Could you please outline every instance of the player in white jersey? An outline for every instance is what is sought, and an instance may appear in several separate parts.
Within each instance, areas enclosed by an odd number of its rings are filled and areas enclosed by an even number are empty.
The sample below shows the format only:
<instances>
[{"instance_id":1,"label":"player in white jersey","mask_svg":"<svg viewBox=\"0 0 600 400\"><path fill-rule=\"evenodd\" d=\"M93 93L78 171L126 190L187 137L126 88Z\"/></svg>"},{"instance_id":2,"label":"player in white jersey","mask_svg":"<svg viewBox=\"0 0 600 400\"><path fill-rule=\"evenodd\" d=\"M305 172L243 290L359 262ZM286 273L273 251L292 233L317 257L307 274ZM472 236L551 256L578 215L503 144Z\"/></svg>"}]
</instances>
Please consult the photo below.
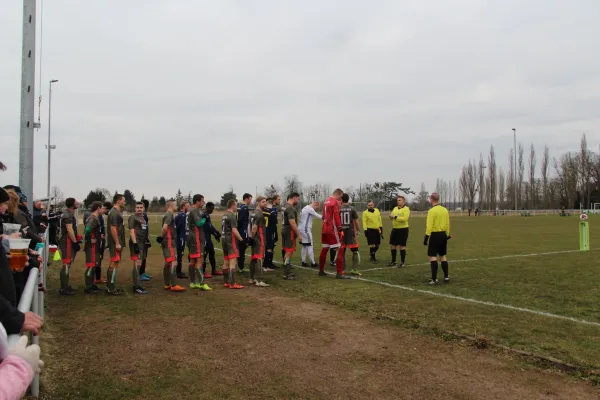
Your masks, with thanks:
<instances>
[{"instance_id":1,"label":"player in white jersey","mask_svg":"<svg viewBox=\"0 0 600 400\"><path fill-rule=\"evenodd\" d=\"M301 256L302 260L302 266L307 266L306 260L307 254L309 257L313 268L318 265L315 263L313 246L312 223L313 219L322 219L322 216L315 211L319 209L319 202L314 201L302 209L301 214L299 228L301 234L302 244Z\"/></svg>"}]
</instances>

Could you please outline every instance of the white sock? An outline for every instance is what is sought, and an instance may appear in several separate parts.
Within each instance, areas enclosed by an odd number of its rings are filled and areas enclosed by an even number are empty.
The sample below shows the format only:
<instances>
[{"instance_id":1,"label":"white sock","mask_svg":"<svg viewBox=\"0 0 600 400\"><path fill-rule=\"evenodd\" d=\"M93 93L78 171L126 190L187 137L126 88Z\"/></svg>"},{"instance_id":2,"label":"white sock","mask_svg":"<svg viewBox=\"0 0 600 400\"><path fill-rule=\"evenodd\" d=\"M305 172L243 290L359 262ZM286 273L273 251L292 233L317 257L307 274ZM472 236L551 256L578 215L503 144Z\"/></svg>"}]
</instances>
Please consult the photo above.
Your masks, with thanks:
<instances>
[{"instance_id":1,"label":"white sock","mask_svg":"<svg viewBox=\"0 0 600 400\"><path fill-rule=\"evenodd\" d=\"M301 253L301 257L303 264L306 260L307 250L307 248L306 246L302 246Z\"/></svg>"},{"instance_id":2,"label":"white sock","mask_svg":"<svg viewBox=\"0 0 600 400\"><path fill-rule=\"evenodd\" d=\"M310 258L312 264L315 264L314 254L314 250L312 244L310 245L312 246L307 246L307 252Z\"/></svg>"}]
</instances>

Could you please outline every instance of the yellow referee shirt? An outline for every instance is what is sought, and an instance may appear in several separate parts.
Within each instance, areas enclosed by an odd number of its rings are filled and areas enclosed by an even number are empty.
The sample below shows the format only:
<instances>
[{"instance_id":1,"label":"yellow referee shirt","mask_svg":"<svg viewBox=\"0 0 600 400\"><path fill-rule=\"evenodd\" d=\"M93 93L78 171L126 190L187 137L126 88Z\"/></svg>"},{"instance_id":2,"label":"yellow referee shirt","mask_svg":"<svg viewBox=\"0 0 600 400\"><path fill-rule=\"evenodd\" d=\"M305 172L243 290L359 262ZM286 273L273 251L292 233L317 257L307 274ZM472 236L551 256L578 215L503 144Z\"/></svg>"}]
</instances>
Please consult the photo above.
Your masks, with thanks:
<instances>
[{"instance_id":1,"label":"yellow referee shirt","mask_svg":"<svg viewBox=\"0 0 600 400\"><path fill-rule=\"evenodd\" d=\"M400 229L409 227L409 223L408 221L410 216L410 212L409 207L405 206L401 208L396 207L392 210L391 215L393 217L397 217L393 220L392 227L394 229Z\"/></svg>"},{"instance_id":2,"label":"yellow referee shirt","mask_svg":"<svg viewBox=\"0 0 600 400\"><path fill-rule=\"evenodd\" d=\"M450 222L448 210L444 207L440 205L436 205L431 208L428 212L427 216L426 231L426 235L429 236L435 232L445 232L448 237L450 234Z\"/></svg>"},{"instance_id":3,"label":"yellow referee shirt","mask_svg":"<svg viewBox=\"0 0 600 400\"><path fill-rule=\"evenodd\" d=\"M372 229L379 229L382 225L382 220L380 212L378 208L375 208L373 212L370 212L368 209L363 212L362 217L363 226L363 230Z\"/></svg>"}]
</instances>

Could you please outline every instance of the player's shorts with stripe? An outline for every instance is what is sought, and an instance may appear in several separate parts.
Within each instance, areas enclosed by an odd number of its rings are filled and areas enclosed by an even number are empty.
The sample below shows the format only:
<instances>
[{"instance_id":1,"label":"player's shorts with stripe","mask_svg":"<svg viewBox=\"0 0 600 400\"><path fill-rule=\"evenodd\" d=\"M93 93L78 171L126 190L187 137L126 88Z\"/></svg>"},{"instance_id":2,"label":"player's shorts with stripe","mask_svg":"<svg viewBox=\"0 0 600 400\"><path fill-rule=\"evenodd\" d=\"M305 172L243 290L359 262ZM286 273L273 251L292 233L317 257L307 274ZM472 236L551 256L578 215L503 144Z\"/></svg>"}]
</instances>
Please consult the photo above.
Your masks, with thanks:
<instances>
[{"instance_id":1,"label":"player's shorts with stripe","mask_svg":"<svg viewBox=\"0 0 600 400\"><path fill-rule=\"evenodd\" d=\"M428 249L428 257L445 256L447 253L447 236L445 232L433 232L430 236L429 240Z\"/></svg>"},{"instance_id":2,"label":"player's shorts with stripe","mask_svg":"<svg viewBox=\"0 0 600 400\"><path fill-rule=\"evenodd\" d=\"M311 246L313 243L312 232L302 231L301 234L302 245L305 246Z\"/></svg>"},{"instance_id":3,"label":"player's shorts with stripe","mask_svg":"<svg viewBox=\"0 0 600 400\"><path fill-rule=\"evenodd\" d=\"M251 259L254 260L260 259L261 261L264 257L265 247L265 240L263 230L259 229L256 234L254 238L254 243L252 247L252 254Z\"/></svg>"},{"instance_id":4,"label":"player's shorts with stripe","mask_svg":"<svg viewBox=\"0 0 600 400\"><path fill-rule=\"evenodd\" d=\"M291 253L295 252L296 248L296 238L297 240L295 233L290 229L288 230L282 230L282 246L283 250L287 253Z\"/></svg>"},{"instance_id":5,"label":"player's shorts with stripe","mask_svg":"<svg viewBox=\"0 0 600 400\"><path fill-rule=\"evenodd\" d=\"M199 232L199 228L195 227L196 231L194 235L188 235L187 242L188 249L189 251L189 255L190 259L196 259L201 258L204 251L204 240L200 237Z\"/></svg>"},{"instance_id":6,"label":"player's shorts with stripe","mask_svg":"<svg viewBox=\"0 0 600 400\"><path fill-rule=\"evenodd\" d=\"M222 243L222 247L224 255L224 259L227 260L235 259L239 257L239 255L237 245L237 240L233 237L223 237Z\"/></svg>"},{"instance_id":7,"label":"player's shorts with stripe","mask_svg":"<svg viewBox=\"0 0 600 400\"><path fill-rule=\"evenodd\" d=\"M175 245L171 239L166 238L162 241L161 245L163 253L164 258L166 263L173 262L176 260L176 250L174 245Z\"/></svg>"},{"instance_id":8,"label":"player's shorts with stripe","mask_svg":"<svg viewBox=\"0 0 600 400\"><path fill-rule=\"evenodd\" d=\"M94 267L98 266L99 262L101 261L101 257L102 255L100 251L100 247L98 244L94 243L95 244L88 244L85 249L86 259L86 267Z\"/></svg>"},{"instance_id":9,"label":"player's shorts with stripe","mask_svg":"<svg viewBox=\"0 0 600 400\"><path fill-rule=\"evenodd\" d=\"M77 253L73 251L72 245L72 241L68 240L64 243L60 243L59 245L59 249L62 259L63 264L70 264L74 262L76 254Z\"/></svg>"},{"instance_id":10,"label":"player's shorts with stripe","mask_svg":"<svg viewBox=\"0 0 600 400\"><path fill-rule=\"evenodd\" d=\"M341 248L357 249L358 247L358 243L356 235L352 232L350 231L346 231L345 230Z\"/></svg>"},{"instance_id":11,"label":"player's shorts with stripe","mask_svg":"<svg viewBox=\"0 0 600 400\"><path fill-rule=\"evenodd\" d=\"M322 247L325 248L337 248L341 246L341 242L339 237L335 234L326 234L322 233L321 238Z\"/></svg>"},{"instance_id":12,"label":"player's shorts with stripe","mask_svg":"<svg viewBox=\"0 0 600 400\"><path fill-rule=\"evenodd\" d=\"M368 245L380 245L381 241L381 235L379 231L379 229L367 229L366 234L367 241Z\"/></svg>"},{"instance_id":13,"label":"player's shorts with stripe","mask_svg":"<svg viewBox=\"0 0 600 400\"><path fill-rule=\"evenodd\" d=\"M390 235L389 244L392 246L403 246L403 247L407 245L407 243L409 232L409 228L393 228Z\"/></svg>"},{"instance_id":14,"label":"player's shorts with stripe","mask_svg":"<svg viewBox=\"0 0 600 400\"><path fill-rule=\"evenodd\" d=\"M145 244L143 243L138 242L139 250L140 250L139 254L135 254L134 248L132 240L129 241L130 259L133 261L141 260L145 260L147 256L147 250Z\"/></svg>"},{"instance_id":15,"label":"player's shorts with stripe","mask_svg":"<svg viewBox=\"0 0 600 400\"><path fill-rule=\"evenodd\" d=\"M110 261L113 262L117 262L121 261L121 255L123 248L122 246L121 249L117 250L115 245L111 243L109 245Z\"/></svg>"}]
</instances>

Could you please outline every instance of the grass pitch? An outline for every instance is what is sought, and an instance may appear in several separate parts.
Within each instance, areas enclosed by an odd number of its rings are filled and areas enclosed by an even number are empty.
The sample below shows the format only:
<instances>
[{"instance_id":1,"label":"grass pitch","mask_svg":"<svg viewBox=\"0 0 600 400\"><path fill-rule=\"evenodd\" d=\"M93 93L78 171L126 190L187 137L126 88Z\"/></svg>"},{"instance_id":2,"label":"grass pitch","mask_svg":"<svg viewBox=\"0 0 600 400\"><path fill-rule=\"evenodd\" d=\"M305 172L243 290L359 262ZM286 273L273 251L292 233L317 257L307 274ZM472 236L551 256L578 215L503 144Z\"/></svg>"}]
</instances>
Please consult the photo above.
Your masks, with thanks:
<instances>
[{"instance_id":1,"label":"grass pitch","mask_svg":"<svg viewBox=\"0 0 600 400\"><path fill-rule=\"evenodd\" d=\"M51 293L42 344L48 368L41 382L48 398L148 399L153 398L516 398L587 398L597 395L597 389L564 376L545 373L516 359L465 347L457 337L468 336L592 369L600 367L600 310L596 309L600 298L594 272L596 263L595 238L600 236L600 217L590 217L592 252L577 252L579 245L577 217L456 217L451 220L453 238L449 244L451 285L425 286L430 273L423 241L425 219L412 218L406 269L382 268L391 259L387 243L378 251L379 265L368 264L368 250L363 236L360 243L365 281L337 281L331 277L319 279L314 271L295 268L299 279L294 282L282 281L279 272L267 274L271 289L248 288L241 291L224 290L217 279L210 280L214 292L174 294L162 291L161 272L162 258L157 244L152 247L148 268L155 278L149 285L149 296L127 295L117 298L103 296L64 298L55 295L58 283L56 267L49 273ZM124 262L118 276L118 286L130 290L130 263ZM81 258L72 269L74 284L84 280ZM390 225L386 219L383 244L388 241ZM314 224L314 238L320 237L320 227ZM151 233L158 233L159 225L151 225ZM423 291L430 291L455 298L436 296ZM531 311L509 309L501 306L520 307ZM446 379L443 387L431 383ZM299 265L299 251L292 260ZM490 304L471 303L469 299Z\"/></svg>"}]
</instances>

